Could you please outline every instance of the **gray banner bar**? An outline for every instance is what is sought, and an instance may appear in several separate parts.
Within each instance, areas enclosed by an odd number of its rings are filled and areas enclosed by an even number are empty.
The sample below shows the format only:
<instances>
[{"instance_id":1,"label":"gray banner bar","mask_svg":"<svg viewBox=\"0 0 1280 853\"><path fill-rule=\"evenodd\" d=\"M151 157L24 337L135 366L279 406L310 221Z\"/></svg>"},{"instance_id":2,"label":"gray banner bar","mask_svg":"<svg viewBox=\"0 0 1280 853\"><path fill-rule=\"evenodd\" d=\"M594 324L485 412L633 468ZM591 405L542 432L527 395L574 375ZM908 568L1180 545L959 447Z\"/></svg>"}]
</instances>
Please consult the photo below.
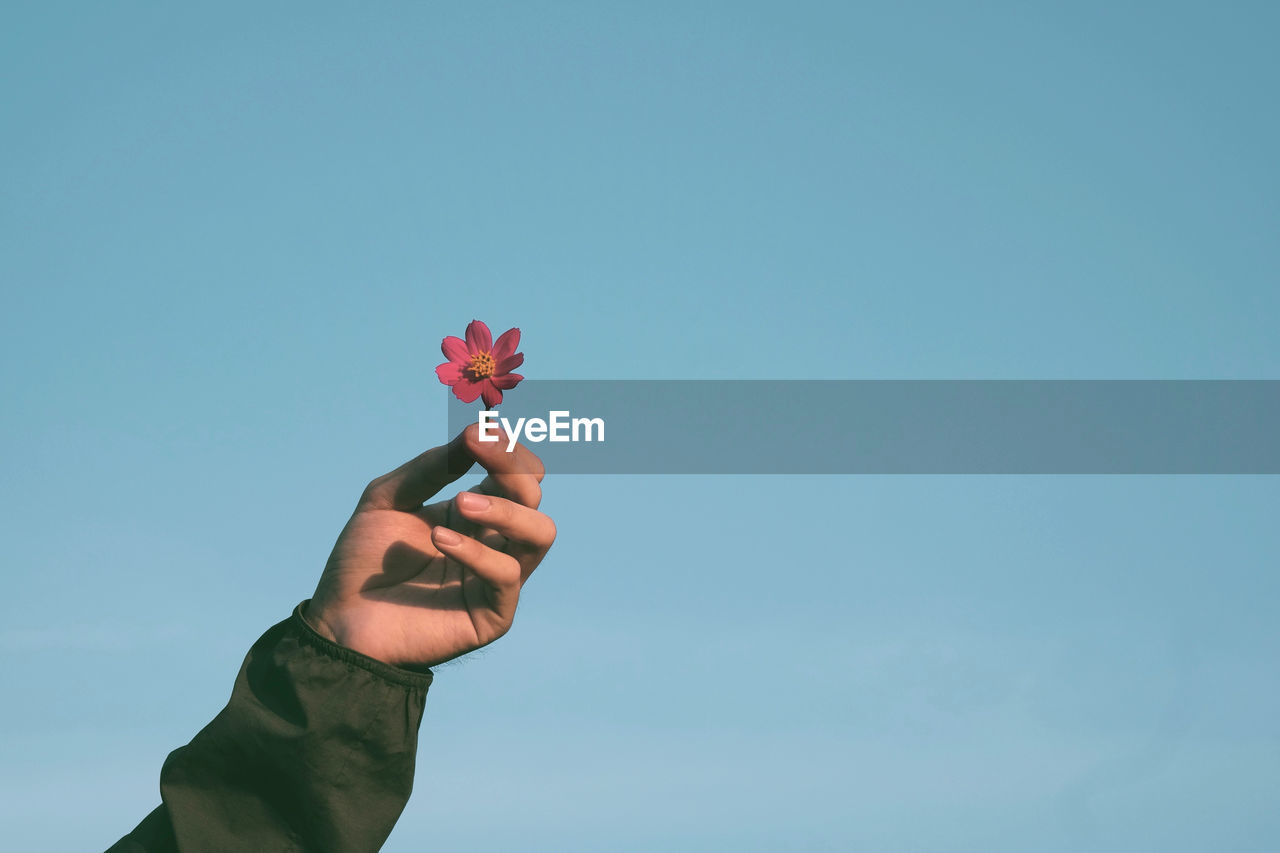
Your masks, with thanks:
<instances>
[{"instance_id":1,"label":"gray banner bar","mask_svg":"<svg viewBox=\"0 0 1280 853\"><path fill-rule=\"evenodd\" d=\"M1280 380L728 380L567 380L527 380L510 392L495 413L515 429L520 417L519 439L542 458L550 472L589 474L1280 474ZM481 403L462 404L449 394L449 435L478 420ZM556 442L527 420L555 421ZM585 419L603 420L603 441L598 440L598 428Z\"/></svg>"}]
</instances>

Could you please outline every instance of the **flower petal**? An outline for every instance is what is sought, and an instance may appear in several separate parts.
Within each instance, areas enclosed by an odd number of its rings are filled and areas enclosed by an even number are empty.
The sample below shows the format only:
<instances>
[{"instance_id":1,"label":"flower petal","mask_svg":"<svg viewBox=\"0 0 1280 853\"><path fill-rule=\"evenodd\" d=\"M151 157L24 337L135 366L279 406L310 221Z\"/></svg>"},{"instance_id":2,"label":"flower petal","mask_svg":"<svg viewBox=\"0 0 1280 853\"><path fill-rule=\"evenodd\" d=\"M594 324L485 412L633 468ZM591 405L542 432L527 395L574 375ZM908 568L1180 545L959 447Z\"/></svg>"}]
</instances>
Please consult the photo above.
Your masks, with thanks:
<instances>
[{"instance_id":1,"label":"flower petal","mask_svg":"<svg viewBox=\"0 0 1280 853\"><path fill-rule=\"evenodd\" d=\"M496 362L500 362L504 359L512 355L516 350L519 344L521 333L519 328L512 328L503 333L496 341L493 346L492 355Z\"/></svg>"},{"instance_id":2,"label":"flower petal","mask_svg":"<svg viewBox=\"0 0 1280 853\"><path fill-rule=\"evenodd\" d=\"M455 384L463 379L463 365L451 361L440 365L436 369L436 373L439 379L443 384L450 385Z\"/></svg>"},{"instance_id":3,"label":"flower petal","mask_svg":"<svg viewBox=\"0 0 1280 853\"><path fill-rule=\"evenodd\" d=\"M500 361L496 364L495 374L500 375L508 373L516 368L521 366L524 360L523 353L517 353Z\"/></svg>"},{"instance_id":4,"label":"flower petal","mask_svg":"<svg viewBox=\"0 0 1280 853\"><path fill-rule=\"evenodd\" d=\"M470 353L488 352L492 350L492 335L486 324L478 320L472 320L465 331L467 347Z\"/></svg>"},{"instance_id":5,"label":"flower petal","mask_svg":"<svg viewBox=\"0 0 1280 853\"><path fill-rule=\"evenodd\" d=\"M467 345L462 339L455 336L447 336L442 340L441 348L444 356L452 362L460 363L464 365L468 363L470 354L467 349Z\"/></svg>"},{"instance_id":6,"label":"flower petal","mask_svg":"<svg viewBox=\"0 0 1280 853\"><path fill-rule=\"evenodd\" d=\"M454 395L461 401L465 403L471 403L480 396L485 381L477 382L463 378L457 383L452 386Z\"/></svg>"},{"instance_id":7,"label":"flower petal","mask_svg":"<svg viewBox=\"0 0 1280 853\"><path fill-rule=\"evenodd\" d=\"M504 390L509 390L517 385L524 378L522 375L514 373L503 374L492 377L490 381L498 388Z\"/></svg>"},{"instance_id":8,"label":"flower petal","mask_svg":"<svg viewBox=\"0 0 1280 853\"><path fill-rule=\"evenodd\" d=\"M492 408L500 404L502 400L502 391L490 380L486 380L480 384L483 386L481 395L486 406Z\"/></svg>"}]
</instances>

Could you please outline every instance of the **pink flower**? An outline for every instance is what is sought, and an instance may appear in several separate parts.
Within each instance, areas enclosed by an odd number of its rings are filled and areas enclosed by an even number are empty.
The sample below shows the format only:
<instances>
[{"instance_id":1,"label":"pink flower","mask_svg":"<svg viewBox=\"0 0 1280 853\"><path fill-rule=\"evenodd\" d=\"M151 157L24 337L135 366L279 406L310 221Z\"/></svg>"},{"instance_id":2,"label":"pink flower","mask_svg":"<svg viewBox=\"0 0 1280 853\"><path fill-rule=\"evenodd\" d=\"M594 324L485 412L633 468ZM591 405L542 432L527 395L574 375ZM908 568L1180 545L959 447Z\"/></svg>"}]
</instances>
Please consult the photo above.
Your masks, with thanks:
<instances>
[{"instance_id":1,"label":"pink flower","mask_svg":"<svg viewBox=\"0 0 1280 853\"><path fill-rule=\"evenodd\" d=\"M516 328L509 329L494 342L487 324L474 319L466 328L465 341L455 336L448 336L443 339L441 349L448 361L436 368L436 373L442 383L451 386L456 397L463 402L470 403L480 396L488 409L501 403L504 391L515 387L524 377L511 371L523 364L523 354L515 352L520 340L520 330Z\"/></svg>"}]
</instances>

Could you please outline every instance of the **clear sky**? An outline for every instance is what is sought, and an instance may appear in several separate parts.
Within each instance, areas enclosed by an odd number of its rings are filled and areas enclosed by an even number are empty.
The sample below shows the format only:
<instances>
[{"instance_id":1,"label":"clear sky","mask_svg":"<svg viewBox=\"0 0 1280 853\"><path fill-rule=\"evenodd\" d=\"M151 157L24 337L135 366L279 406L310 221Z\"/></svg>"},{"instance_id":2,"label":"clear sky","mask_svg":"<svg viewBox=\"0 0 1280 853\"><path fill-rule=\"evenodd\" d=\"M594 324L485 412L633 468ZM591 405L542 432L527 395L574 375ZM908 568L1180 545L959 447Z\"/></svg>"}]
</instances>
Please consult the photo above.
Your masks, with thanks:
<instances>
[{"instance_id":1,"label":"clear sky","mask_svg":"<svg viewBox=\"0 0 1280 853\"><path fill-rule=\"evenodd\" d=\"M1278 8L1270 3L237 3L7 3L0 15L0 507L5 545L0 613L0 822L10 849L103 849L157 805L160 762L220 710L248 645L309 593L363 484L444 437L445 392L434 377L439 341L475 318L524 329L525 376L544 378L1280 378ZM1280 683L1278 479L1273 477L553 477L544 500L561 537L523 597L515 630L490 650L439 670L428 700L415 793L387 851L916 850L1275 850L1280 843Z\"/></svg>"}]
</instances>

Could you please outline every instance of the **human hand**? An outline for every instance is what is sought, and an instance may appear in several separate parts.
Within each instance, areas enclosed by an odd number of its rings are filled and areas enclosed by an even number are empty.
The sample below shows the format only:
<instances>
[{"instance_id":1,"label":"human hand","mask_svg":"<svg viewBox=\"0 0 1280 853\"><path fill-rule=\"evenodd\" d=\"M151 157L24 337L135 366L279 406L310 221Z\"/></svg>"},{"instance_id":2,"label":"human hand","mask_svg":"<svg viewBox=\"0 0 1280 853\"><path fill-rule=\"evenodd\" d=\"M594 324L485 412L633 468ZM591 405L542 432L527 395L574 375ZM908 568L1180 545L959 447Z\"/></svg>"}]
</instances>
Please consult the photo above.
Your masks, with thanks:
<instances>
[{"instance_id":1,"label":"human hand","mask_svg":"<svg viewBox=\"0 0 1280 853\"><path fill-rule=\"evenodd\" d=\"M521 444L508 453L506 436L494 443L478 442L478 428L472 424L448 444L428 451L369 483L336 543L305 615L316 631L339 644L396 666L433 666L497 640L511 628L521 587L543 558L557 534L552 519L538 511L544 468L539 458ZM476 460L489 474L478 487L424 507L423 503L465 473Z\"/></svg>"}]
</instances>

